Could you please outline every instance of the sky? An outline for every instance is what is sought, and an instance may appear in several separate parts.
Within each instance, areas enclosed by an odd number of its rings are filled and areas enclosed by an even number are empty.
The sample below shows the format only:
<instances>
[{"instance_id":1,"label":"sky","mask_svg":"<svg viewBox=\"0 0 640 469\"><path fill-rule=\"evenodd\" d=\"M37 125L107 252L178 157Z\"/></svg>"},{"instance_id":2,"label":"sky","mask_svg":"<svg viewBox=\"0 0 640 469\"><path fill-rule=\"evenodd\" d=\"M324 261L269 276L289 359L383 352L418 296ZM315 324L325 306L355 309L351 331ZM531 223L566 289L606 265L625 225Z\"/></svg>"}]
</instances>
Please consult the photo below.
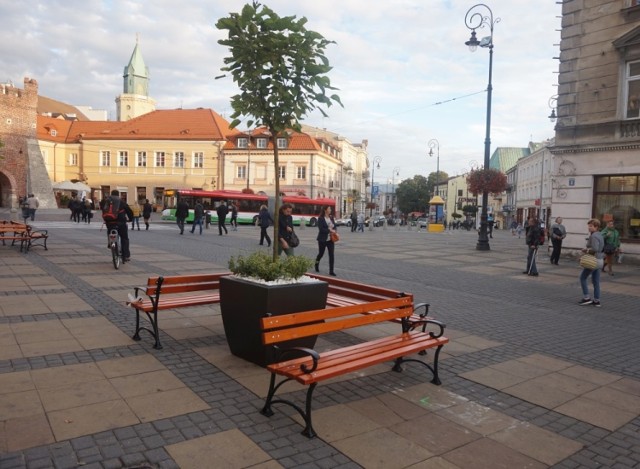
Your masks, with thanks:
<instances>
[{"instance_id":1,"label":"sky","mask_svg":"<svg viewBox=\"0 0 640 469\"><path fill-rule=\"evenodd\" d=\"M465 15L477 2L462 0L330 0L314 1L270 0L262 2L281 16L307 17L307 27L336 42L325 50L333 70L328 74L345 108L329 107L327 119L316 110L305 118L304 123L336 132L355 144L367 139L370 158L381 156L380 167L375 169L375 179L378 184L436 172L439 152L439 169L451 175L462 174L483 163L486 131L489 50L482 47L471 53L465 44L471 33L465 23ZM216 42L225 34L214 27L218 19L240 10L248 2L237 0L65 0L31 1L0 0L0 82L12 82L22 89L24 77L36 78L41 95L67 103L107 110L109 119L115 119L115 99L123 90L123 73L137 41L151 76L149 95L156 100L158 109L209 107L230 120L230 97L239 92L231 77L216 80L229 50ZM530 141L539 142L554 137L553 125L548 118L557 88L561 6L554 0L486 0L494 17L491 131L491 153L498 147L526 147ZM478 39L491 35L488 26L477 30ZM430 158L428 142L434 138L438 142Z\"/></svg>"}]
</instances>

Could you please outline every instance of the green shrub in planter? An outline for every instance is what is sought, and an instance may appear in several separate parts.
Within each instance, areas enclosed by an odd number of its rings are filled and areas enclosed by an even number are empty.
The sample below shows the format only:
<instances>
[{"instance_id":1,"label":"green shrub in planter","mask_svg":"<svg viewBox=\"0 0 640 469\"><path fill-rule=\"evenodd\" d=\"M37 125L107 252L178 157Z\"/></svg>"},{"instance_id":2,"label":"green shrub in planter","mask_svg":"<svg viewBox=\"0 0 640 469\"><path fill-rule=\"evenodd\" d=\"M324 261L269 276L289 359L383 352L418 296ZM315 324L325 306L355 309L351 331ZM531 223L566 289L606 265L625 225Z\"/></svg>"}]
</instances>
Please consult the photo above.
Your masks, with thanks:
<instances>
[{"instance_id":1,"label":"green shrub in planter","mask_svg":"<svg viewBox=\"0 0 640 469\"><path fill-rule=\"evenodd\" d=\"M271 256L262 251L258 251L246 256L231 256L228 266L232 273L241 277L254 277L268 282L283 279L289 280L298 278L302 276L310 269L313 264L311 259L301 256L287 256L284 260L278 259L275 262Z\"/></svg>"}]
</instances>

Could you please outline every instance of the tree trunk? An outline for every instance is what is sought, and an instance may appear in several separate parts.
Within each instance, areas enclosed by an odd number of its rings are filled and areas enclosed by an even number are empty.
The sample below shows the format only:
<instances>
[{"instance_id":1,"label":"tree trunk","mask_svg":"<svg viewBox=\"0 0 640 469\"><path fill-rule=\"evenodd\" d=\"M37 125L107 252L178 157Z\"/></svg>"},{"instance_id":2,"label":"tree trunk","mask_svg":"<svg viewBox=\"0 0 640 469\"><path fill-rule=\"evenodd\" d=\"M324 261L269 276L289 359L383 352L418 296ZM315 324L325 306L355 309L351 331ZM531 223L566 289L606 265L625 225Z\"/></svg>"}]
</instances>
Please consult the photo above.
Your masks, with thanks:
<instances>
[{"instance_id":1,"label":"tree trunk","mask_svg":"<svg viewBox=\"0 0 640 469\"><path fill-rule=\"evenodd\" d=\"M277 135L275 129L270 129L272 144L273 142L274 154L275 184L275 192L274 223L273 259L275 262L278 258L278 248L280 244L279 237L279 221L280 199L279 163L279 153L277 145Z\"/></svg>"}]
</instances>

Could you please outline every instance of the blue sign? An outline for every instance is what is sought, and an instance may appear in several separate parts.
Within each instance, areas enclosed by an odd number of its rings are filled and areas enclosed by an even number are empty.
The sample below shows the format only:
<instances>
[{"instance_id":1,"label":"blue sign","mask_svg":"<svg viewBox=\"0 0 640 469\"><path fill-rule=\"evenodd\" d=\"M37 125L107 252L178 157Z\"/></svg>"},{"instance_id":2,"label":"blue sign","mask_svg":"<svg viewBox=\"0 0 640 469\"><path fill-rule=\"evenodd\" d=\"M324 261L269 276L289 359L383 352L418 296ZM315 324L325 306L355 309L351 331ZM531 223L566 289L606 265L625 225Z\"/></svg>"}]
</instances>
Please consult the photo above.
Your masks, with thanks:
<instances>
[{"instance_id":1,"label":"blue sign","mask_svg":"<svg viewBox=\"0 0 640 469\"><path fill-rule=\"evenodd\" d=\"M379 187L378 185L374 185L372 189L372 195L373 197L377 197L379 192Z\"/></svg>"}]
</instances>

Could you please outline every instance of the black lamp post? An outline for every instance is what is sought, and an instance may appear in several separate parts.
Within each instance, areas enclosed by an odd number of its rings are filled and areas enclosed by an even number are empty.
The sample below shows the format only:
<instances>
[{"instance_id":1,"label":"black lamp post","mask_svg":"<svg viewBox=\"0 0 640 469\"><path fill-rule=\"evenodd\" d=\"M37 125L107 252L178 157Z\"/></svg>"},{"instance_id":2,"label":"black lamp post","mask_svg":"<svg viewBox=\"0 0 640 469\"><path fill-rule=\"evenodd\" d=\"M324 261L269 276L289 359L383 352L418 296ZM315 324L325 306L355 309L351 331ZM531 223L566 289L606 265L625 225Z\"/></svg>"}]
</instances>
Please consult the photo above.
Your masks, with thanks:
<instances>
[{"instance_id":1,"label":"black lamp post","mask_svg":"<svg viewBox=\"0 0 640 469\"><path fill-rule=\"evenodd\" d=\"M371 198L370 213L370 217L372 217L372 214L374 202L373 203L374 197L374 171L377 164L378 170L380 167L380 162L382 161L382 157L380 156L375 156L372 161L371 182ZM371 225L374 222L370 221Z\"/></svg>"},{"instance_id":2,"label":"black lamp post","mask_svg":"<svg viewBox=\"0 0 640 469\"><path fill-rule=\"evenodd\" d=\"M491 116L492 88L493 41L493 31L494 25L500 21L500 18L494 19L492 10L486 5L481 3L473 6L467 12L465 16L465 25L472 31L470 39L465 43L472 52L476 50L478 46L489 49L489 70L487 91L486 134L484 149L484 170L489 169L490 163L490 138ZM484 190L482 196L482 202L481 223L478 240L476 247L477 250L490 250L487 227L488 207L488 192ZM490 31L490 36L485 37L478 41L476 34L476 29L485 27L483 26L488 26Z\"/></svg>"},{"instance_id":3,"label":"black lamp post","mask_svg":"<svg viewBox=\"0 0 640 469\"><path fill-rule=\"evenodd\" d=\"M439 177L439 143L437 139L432 139L428 141L429 153L429 157L433 157L434 154L433 149L436 148L437 163L436 178L436 183L434 189L434 196L438 195Z\"/></svg>"}]
</instances>

